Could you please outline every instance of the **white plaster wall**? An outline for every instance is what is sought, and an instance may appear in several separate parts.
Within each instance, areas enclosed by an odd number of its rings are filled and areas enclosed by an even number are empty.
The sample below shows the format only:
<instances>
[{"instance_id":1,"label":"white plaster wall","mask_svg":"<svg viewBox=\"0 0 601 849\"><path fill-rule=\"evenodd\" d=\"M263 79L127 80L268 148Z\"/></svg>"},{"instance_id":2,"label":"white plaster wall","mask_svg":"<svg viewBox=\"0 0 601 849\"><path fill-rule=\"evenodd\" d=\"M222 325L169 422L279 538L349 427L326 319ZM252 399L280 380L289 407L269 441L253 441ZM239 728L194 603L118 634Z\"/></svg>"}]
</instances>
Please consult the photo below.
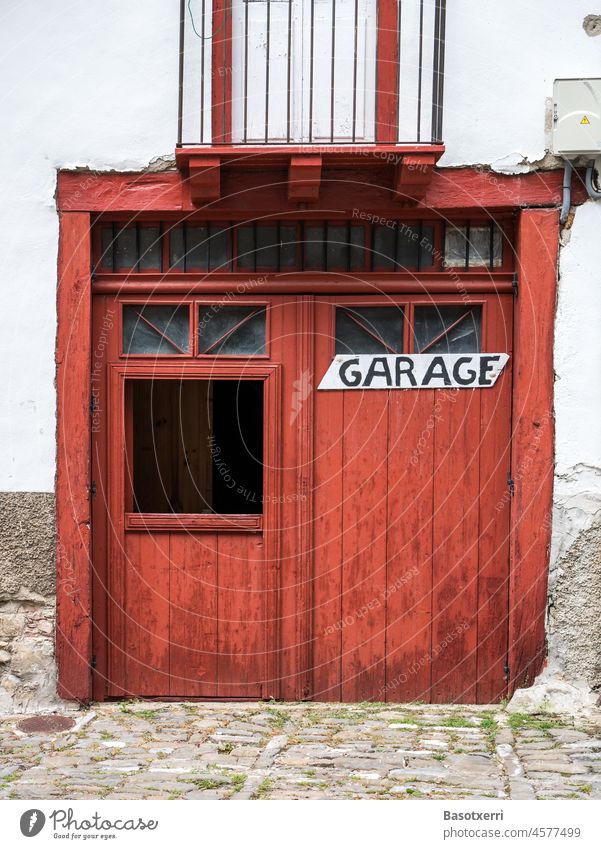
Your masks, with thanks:
<instances>
[{"instance_id":1,"label":"white plaster wall","mask_svg":"<svg viewBox=\"0 0 601 849\"><path fill-rule=\"evenodd\" d=\"M32 0L2 4L0 15L0 108L2 132L0 136L0 285L3 319L0 337L0 490L51 491L55 483L55 420L54 361L57 246L57 218L54 198L57 168L87 166L96 169L140 169L159 155L173 155L176 130L179 3L175 0Z\"/></svg>"},{"instance_id":2,"label":"white plaster wall","mask_svg":"<svg viewBox=\"0 0 601 849\"><path fill-rule=\"evenodd\" d=\"M4 319L0 342L0 491L52 491L55 471L55 423L54 362L57 220L54 199L56 168L86 166L95 169L141 169L156 157L173 155L176 130L178 0L31 0L4 4L0 12L0 98L3 132L0 137L0 281ZM589 39L581 28L584 15L600 10L581 0L530 0L452 0L448 6L444 165L482 163L513 171L545 156L545 106L555 76L601 75L601 38ZM594 268L598 206L591 204L578 212L571 242L563 257L562 299L557 327L558 348L557 447L560 468L574 468L579 463L601 467L601 444L596 425L587 430L581 406L583 396L590 401L591 421L601 419L601 391L592 385L599 379L590 362L601 359L601 334L594 331L600 301Z\"/></svg>"}]
</instances>

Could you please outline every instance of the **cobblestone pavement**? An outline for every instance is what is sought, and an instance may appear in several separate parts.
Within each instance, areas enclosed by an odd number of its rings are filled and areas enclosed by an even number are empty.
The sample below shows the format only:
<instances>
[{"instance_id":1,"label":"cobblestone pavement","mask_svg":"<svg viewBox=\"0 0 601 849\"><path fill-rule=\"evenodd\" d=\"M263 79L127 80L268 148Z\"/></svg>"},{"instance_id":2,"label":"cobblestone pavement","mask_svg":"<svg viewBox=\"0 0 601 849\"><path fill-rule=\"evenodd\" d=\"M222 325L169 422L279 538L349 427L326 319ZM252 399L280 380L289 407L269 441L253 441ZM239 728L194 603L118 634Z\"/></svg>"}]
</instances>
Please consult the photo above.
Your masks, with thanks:
<instances>
[{"instance_id":1,"label":"cobblestone pavement","mask_svg":"<svg viewBox=\"0 0 601 849\"><path fill-rule=\"evenodd\" d=\"M601 720L579 720L564 716L510 714L497 707L459 707L253 703L128 703L105 704L70 714L77 720L73 730L56 734L25 734L17 729L18 717L0 718L0 798L19 799L65 798L70 799L338 799L377 798L502 799L601 798Z\"/></svg>"}]
</instances>

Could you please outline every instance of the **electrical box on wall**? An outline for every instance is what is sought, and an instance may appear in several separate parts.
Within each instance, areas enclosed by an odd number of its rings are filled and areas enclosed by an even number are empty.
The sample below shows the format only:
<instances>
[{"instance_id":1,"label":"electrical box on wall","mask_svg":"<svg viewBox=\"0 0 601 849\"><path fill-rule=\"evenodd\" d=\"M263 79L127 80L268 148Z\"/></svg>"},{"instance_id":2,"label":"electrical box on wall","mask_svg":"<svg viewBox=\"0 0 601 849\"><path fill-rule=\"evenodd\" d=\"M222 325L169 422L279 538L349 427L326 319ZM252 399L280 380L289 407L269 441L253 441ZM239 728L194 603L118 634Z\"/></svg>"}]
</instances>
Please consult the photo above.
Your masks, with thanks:
<instances>
[{"instance_id":1,"label":"electrical box on wall","mask_svg":"<svg viewBox=\"0 0 601 849\"><path fill-rule=\"evenodd\" d=\"M553 147L554 153L567 157L575 157L581 155L599 156L601 152L601 79L557 79L554 84Z\"/></svg>"}]
</instances>

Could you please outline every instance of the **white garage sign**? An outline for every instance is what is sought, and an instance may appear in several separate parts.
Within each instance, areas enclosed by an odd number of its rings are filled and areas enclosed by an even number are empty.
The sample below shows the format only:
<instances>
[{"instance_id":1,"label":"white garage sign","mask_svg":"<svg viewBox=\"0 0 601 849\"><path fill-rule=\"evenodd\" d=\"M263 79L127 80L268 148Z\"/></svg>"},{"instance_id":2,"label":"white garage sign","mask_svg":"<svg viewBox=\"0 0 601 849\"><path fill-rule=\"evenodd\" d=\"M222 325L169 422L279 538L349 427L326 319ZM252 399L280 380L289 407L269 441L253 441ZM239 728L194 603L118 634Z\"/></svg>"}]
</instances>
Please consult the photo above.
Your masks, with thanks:
<instances>
[{"instance_id":1,"label":"white garage sign","mask_svg":"<svg viewBox=\"0 0 601 849\"><path fill-rule=\"evenodd\" d=\"M318 388L322 390L361 389L433 389L444 388L475 389L492 387L503 370L509 358L507 353L477 353L467 354L360 355L337 355L331 363Z\"/></svg>"}]
</instances>

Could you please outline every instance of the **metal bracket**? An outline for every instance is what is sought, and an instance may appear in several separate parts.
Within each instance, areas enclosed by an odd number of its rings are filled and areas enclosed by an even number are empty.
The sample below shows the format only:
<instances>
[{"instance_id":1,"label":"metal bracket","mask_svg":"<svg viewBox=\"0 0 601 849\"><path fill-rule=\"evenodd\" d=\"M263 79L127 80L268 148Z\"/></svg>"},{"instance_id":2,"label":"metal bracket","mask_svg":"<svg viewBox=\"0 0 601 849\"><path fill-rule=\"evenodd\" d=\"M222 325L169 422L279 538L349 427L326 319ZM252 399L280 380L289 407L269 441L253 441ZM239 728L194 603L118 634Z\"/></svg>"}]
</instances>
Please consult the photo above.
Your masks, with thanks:
<instances>
[{"instance_id":1,"label":"metal bracket","mask_svg":"<svg viewBox=\"0 0 601 849\"><path fill-rule=\"evenodd\" d=\"M507 477L507 483L509 490L510 495L512 498L515 494L515 482L512 477L511 471L509 471Z\"/></svg>"}]
</instances>

